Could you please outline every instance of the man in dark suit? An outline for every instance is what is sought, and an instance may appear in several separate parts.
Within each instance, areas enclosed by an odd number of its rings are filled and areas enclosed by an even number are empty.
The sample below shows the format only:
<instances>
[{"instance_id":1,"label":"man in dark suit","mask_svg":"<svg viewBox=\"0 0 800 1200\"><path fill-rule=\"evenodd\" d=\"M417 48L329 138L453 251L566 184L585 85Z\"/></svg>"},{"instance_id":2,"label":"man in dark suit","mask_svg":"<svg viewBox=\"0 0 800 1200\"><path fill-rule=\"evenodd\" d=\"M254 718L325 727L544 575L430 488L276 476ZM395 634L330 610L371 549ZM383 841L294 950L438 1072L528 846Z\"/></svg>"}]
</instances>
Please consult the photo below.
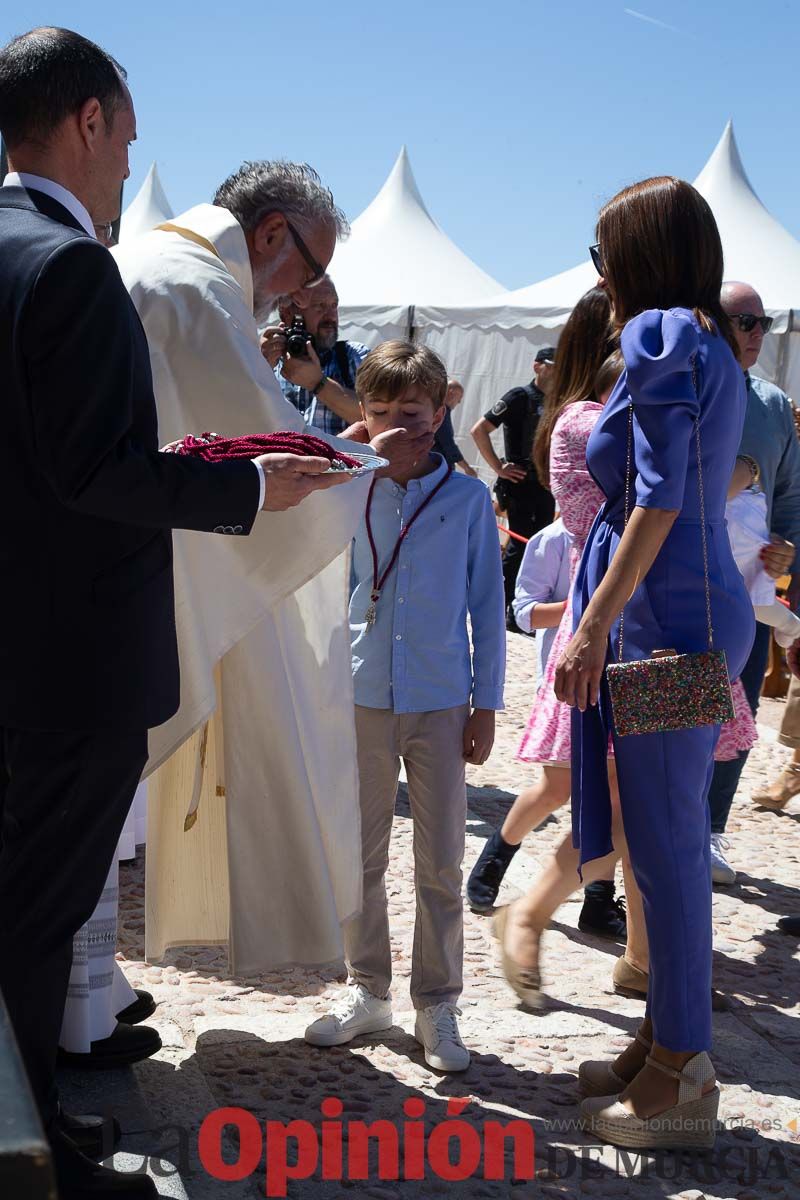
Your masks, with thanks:
<instances>
[{"instance_id":1,"label":"man in dark suit","mask_svg":"<svg viewBox=\"0 0 800 1200\"><path fill-rule=\"evenodd\" d=\"M72 937L95 908L147 754L147 731L176 712L179 697L170 529L183 528L235 535L248 534L260 508L282 510L343 478L324 474L327 461L279 454L215 465L159 452L147 341L112 258L94 238L93 225L115 220L136 119L121 67L95 45L66 30L40 28L0 49L0 126L12 171L0 193L0 368L3 427L0 445L2 504L0 619L0 984L51 1146L62 1198L156 1195L151 1180L104 1170L79 1154L59 1123L53 1074L71 959ZM286 265L291 291L308 285L308 258L295 248ZM307 249L324 268L333 252L336 232L321 227Z\"/></svg>"}]
</instances>

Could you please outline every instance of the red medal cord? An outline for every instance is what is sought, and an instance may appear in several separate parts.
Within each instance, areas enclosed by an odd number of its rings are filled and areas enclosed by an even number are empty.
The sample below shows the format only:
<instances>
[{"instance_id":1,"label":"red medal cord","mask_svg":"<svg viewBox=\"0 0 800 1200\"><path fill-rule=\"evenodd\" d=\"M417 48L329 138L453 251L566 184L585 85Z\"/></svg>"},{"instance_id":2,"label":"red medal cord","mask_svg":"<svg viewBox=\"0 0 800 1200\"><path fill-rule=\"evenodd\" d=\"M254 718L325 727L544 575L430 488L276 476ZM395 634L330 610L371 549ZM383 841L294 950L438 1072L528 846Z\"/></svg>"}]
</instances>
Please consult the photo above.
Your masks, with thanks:
<instances>
[{"instance_id":1,"label":"red medal cord","mask_svg":"<svg viewBox=\"0 0 800 1200\"><path fill-rule=\"evenodd\" d=\"M324 440L308 434L287 431L270 434L257 434L231 438L225 438L212 433L204 433L201 437L187 436L169 452L197 457L209 462L237 459L252 459L267 453L288 453L306 457L322 457L330 461L336 461L349 468L360 467L362 463L334 447Z\"/></svg>"}]
</instances>

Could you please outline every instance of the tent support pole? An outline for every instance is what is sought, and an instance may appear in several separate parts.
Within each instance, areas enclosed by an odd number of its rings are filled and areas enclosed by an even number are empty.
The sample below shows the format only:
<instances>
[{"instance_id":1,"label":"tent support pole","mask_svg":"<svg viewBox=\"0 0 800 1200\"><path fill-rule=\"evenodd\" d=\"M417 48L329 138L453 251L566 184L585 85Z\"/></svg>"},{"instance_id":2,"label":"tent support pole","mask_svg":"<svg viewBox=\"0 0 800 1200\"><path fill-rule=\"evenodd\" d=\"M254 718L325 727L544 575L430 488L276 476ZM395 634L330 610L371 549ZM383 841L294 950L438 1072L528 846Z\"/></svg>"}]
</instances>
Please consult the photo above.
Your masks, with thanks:
<instances>
[{"instance_id":1,"label":"tent support pole","mask_svg":"<svg viewBox=\"0 0 800 1200\"><path fill-rule=\"evenodd\" d=\"M780 344L778 357L776 367L776 375L775 382L780 389L786 391L786 381L788 367L789 349L789 342L793 321L793 310L790 310L788 315L787 330L780 338Z\"/></svg>"},{"instance_id":2,"label":"tent support pole","mask_svg":"<svg viewBox=\"0 0 800 1200\"><path fill-rule=\"evenodd\" d=\"M415 342L415 335L416 331L414 322L415 318L415 306L411 305L408 310L407 339L411 342Z\"/></svg>"}]
</instances>

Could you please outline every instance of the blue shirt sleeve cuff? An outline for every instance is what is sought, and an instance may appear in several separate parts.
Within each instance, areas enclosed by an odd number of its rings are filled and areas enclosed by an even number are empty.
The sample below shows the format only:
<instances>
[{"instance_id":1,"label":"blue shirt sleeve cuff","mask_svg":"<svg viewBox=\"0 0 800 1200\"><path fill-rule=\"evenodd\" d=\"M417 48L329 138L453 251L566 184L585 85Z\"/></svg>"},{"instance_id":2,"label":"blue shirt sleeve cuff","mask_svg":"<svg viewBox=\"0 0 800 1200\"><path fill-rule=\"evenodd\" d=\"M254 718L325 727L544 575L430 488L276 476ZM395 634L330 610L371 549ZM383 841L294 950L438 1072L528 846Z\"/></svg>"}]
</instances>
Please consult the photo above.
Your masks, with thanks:
<instances>
[{"instance_id":1,"label":"blue shirt sleeve cuff","mask_svg":"<svg viewBox=\"0 0 800 1200\"><path fill-rule=\"evenodd\" d=\"M472 707L499 711L505 708L502 688L482 687L473 688L472 701Z\"/></svg>"}]
</instances>

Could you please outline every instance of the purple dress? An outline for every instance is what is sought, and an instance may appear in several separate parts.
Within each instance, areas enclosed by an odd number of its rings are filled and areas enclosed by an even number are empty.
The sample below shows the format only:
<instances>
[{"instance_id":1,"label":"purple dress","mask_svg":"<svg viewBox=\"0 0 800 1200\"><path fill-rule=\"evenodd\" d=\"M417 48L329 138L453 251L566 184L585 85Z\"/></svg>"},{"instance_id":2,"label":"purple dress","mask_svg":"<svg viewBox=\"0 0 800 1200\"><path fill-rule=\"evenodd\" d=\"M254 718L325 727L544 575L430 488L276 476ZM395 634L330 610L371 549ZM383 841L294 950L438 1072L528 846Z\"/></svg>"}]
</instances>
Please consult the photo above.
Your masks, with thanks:
<instances>
[{"instance_id":1,"label":"purple dress","mask_svg":"<svg viewBox=\"0 0 800 1200\"><path fill-rule=\"evenodd\" d=\"M633 501L639 507L678 511L678 515L653 564L625 607L625 661L647 657L657 648L673 647L682 653L707 649L707 630L694 422L699 414L714 646L726 651L729 674L736 679L746 661L755 631L752 605L731 552L725 521L725 500L743 428L746 398L743 374L723 336L703 330L691 310L644 311L626 325L620 343L627 367L593 430L586 450L589 469L606 496L587 540L574 589L573 610L576 624L613 558L623 532L629 399L634 405ZM636 877L643 895L651 958L649 1003L658 1043L678 1052L710 1047L711 895L709 851L710 831L707 796L719 726L624 737L615 734L606 684L602 685L600 705L572 715L573 836L583 863L610 852L610 806L606 762L607 732L613 735L624 825ZM619 622L610 631L609 661L616 660ZM692 380L692 360L697 367L697 393Z\"/></svg>"}]
</instances>

